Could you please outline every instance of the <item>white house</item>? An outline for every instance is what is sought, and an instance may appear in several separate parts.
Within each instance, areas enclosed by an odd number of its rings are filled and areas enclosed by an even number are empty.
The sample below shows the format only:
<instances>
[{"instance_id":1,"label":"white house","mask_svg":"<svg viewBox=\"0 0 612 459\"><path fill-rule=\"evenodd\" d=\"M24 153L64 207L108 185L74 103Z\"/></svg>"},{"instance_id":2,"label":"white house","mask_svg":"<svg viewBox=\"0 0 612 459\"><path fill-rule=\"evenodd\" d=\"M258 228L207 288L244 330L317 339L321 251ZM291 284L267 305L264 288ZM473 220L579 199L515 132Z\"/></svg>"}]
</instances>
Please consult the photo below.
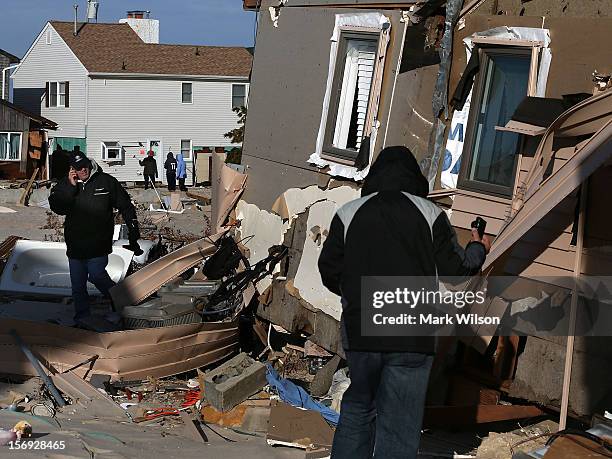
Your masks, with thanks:
<instances>
[{"instance_id":1,"label":"white house","mask_svg":"<svg viewBox=\"0 0 612 459\"><path fill-rule=\"evenodd\" d=\"M248 48L158 44L143 41L136 31L142 31L132 22L114 24L96 23L48 22L30 48L13 74L14 103L32 112L54 120L60 125L52 140L54 149L59 146L70 151L77 145L90 157L102 164L105 170L122 181L143 181L139 161L151 150L155 151L160 177L165 179L163 167L167 152L182 153L186 159L190 182L194 175L194 151L233 146L223 134L237 127L237 116L231 108L246 104L252 56Z\"/></svg>"}]
</instances>

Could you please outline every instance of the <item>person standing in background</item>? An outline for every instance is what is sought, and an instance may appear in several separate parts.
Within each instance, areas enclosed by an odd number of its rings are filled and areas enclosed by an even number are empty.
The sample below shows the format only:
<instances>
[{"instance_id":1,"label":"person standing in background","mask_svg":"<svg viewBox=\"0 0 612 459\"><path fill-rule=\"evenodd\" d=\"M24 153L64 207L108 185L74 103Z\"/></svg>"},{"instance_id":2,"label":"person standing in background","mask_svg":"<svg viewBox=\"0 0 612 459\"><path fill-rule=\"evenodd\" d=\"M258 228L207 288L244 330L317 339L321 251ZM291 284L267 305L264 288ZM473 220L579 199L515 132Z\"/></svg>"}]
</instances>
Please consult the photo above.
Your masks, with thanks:
<instances>
[{"instance_id":1,"label":"person standing in background","mask_svg":"<svg viewBox=\"0 0 612 459\"><path fill-rule=\"evenodd\" d=\"M177 170L176 174L178 179L180 191L187 191L187 187L185 185L185 181L187 176L186 165L185 161L183 157L182 153L178 153L176 158L177 162Z\"/></svg>"},{"instance_id":2,"label":"person standing in background","mask_svg":"<svg viewBox=\"0 0 612 459\"><path fill-rule=\"evenodd\" d=\"M177 162L172 152L171 151L167 153L167 158L165 162L164 167L166 171L167 182L169 191L175 191L176 189L177 166Z\"/></svg>"},{"instance_id":3,"label":"person standing in background","mask_svg":"<svg viewBox=\"0 0 612 459\"><path fill-rule=\"evenodd\" d=\"M145 190L148 189L150 182L154 188L154 185L158 174L156 161L154 157L154 151L150 150L147 157L139 161L139 164L144 168L143 173L145 184Z\"/></svg>"}]
</instances>

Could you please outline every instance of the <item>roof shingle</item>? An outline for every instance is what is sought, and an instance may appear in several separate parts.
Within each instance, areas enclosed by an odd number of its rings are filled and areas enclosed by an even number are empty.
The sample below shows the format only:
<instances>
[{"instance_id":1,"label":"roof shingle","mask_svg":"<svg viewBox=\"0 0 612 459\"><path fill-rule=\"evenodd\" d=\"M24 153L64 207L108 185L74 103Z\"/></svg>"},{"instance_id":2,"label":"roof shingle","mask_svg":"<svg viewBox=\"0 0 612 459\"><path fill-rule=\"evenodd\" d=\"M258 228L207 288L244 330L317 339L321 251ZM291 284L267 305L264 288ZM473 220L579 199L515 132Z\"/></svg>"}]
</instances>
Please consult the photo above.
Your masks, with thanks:
<instances>
[{"instance_id":1,"label":"roof shingle","mask_svg":"<svg viewBox=\"0 0 612 459\"><path fill-rule=\"evenodd\" d=\"M89 72L112 73L129 73L181 75L230 76L249 77L253 57L247 48L239 47L221 47L189 45L148 44L143 42L133 29L127 24L83 23L77 24L78 32L77 36L73 35L74 26L72 22L51 21L51 24Z\"/></svg>"}]
</instances>

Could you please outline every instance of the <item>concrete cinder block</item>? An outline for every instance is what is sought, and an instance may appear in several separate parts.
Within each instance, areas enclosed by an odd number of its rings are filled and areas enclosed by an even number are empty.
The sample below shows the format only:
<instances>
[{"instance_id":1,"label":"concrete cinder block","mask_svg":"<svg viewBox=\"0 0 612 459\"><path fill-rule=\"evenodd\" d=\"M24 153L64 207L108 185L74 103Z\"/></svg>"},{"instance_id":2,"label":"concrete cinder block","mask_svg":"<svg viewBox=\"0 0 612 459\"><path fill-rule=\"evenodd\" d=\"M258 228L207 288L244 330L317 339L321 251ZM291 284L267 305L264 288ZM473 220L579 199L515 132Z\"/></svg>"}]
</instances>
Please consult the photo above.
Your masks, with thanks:
<instances>
[{"instance_id":1,"label":"concrete cinder block","mask_svg":"<svg viewBox=\"0 0 612 459\"><path fill-rule=\"evenodd\" d=\"M205 374L204 382L204 391L206 398L211 405L218 410L224 412L231 409L262 389L267 384L266 375L266 366L260 362L254 360L245 353L241 353L215 369Z\"/></svg>"}]
</instances>

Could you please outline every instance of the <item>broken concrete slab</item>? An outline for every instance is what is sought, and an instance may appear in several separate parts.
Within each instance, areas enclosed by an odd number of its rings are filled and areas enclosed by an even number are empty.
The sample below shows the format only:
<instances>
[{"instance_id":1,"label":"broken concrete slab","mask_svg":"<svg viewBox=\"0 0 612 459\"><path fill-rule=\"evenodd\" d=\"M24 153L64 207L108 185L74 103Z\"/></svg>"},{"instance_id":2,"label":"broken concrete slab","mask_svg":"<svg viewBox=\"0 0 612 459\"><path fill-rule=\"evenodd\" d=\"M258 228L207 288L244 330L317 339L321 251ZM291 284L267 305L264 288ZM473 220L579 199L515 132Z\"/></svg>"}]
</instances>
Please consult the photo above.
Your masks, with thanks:
<instances>
[{"instance_id":1,"label":"broken concrete slab","mask_svg":"<svg viewBox=\"0 0 612 459\"><path fill-rule=\"evenodd\" d=\"M258 392L267 384L266 377L266 368L264 364L253 359L245 353L241 353L208 373L206 373L204 380L204 391L207 401L216 409L223 412L228 411L245 400L250 396Z\"/></svg>"}]
</instances>

